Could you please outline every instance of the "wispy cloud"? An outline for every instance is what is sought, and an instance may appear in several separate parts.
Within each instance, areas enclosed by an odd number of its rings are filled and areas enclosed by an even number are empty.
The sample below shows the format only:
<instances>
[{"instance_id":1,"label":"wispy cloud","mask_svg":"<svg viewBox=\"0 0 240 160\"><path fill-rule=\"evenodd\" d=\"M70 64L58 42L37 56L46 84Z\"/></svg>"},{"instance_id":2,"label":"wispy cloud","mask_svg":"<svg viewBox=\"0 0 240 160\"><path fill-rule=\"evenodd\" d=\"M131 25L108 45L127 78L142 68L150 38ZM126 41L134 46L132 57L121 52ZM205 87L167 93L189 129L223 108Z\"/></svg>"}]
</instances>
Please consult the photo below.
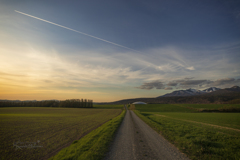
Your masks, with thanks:
<instances>
[{"instance_id":1,"label":"wispy cloud","mask_svg":"<svg viewBox=\"0 0 240 160\"><path fill-rule=\"evenodd\" d=\"M138 88L150 90L154 88L159 89L163 89L169 87L180 87L203 86L217 78L219 79L223 79L215 73L216 78L208 78L210 73L200 69L195 69L193 73L187 66L193 65L193 62L198 65L196 61L191 62L186 58L180 56L181 52L179 54L177 59L173 60L177 50L175 50L173 55L171 55L172 49L164 49L164 53L158 56L151 52L153 50L145 51L154 56L152 58L142 55L137 56L136 53L115 53L112 57L104 52L93 50L77 50L75 56L64 55L59 53L55 50L45 50L41 51L30 44L18 44L22 47L16 47L7 53L5 52L6 46L1 46L0 52L5 54L0 55L1 60L0 69L5 72L1 72L0 76L9 79L4 83L9 83L21 85L36 86L54 86L56 87L65 86L70 88L75 87L79 88L84 87L112 87L123 86L129 84L137 83L133 87L142 82L144 83ZM218 70L220 63L217 61L206 65L214 66L213 70ZM226 81L230 82L230 80L219 80L211 85L222 85ZM9 75L20 75L25 77L18 80ZM196 77L195 79L191 78L183 78L189 75ZM159 53L163 53L161 48ZM199 76L204 77L199 80ZM155 61L155 59L159 59L159 61ZM169 53L166 57L163 56ZM13 44L9 44L10 47Z\"/></svg>"},{"instance_id":2,"label":"wispy cloud","mask_svg":"<svg viewBox=\"0 0 240 160\"><path fill-rule=\"evenodd\" d=\"M188 67L186 67L186 69L190 70L194 70L196 69L192 66Z\"/></svg>"}]
</instances>

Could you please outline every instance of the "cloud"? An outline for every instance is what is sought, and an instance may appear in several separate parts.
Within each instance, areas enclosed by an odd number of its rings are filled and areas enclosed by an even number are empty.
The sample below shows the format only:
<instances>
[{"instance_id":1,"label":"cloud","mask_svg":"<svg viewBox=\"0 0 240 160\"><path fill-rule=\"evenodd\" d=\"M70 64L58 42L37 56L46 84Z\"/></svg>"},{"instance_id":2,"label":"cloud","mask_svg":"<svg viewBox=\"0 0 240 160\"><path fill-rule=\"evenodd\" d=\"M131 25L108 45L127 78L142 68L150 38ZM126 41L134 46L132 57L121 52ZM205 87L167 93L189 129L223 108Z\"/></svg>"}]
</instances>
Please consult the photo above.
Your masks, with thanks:
<instances>
[{"instance_id":1,"label":"cloud","mask_svg":"<svg viewBox=\"0 0 240 160\"><path fill-rule=\"evenodd\" d=\"M43 80L43 82L48 83L52 83L54 81L48 80Z\"/></svg>"},{"instance_id":2,"label":"cloud","mask_svg":"<svg viewBox=\"0 0 240 160\"><path fill-rule=\"evenodd\" d=\"M166 83L165 84L167 89L167 87L171 87L184 88L182 89L189 88L198 88L205 84L212 82L208 80L194 80L193 77L189 77L191 78L186 78L178 80L173 80Z\"/></svg>"},{"instance_id":3,"label":"cloud","mask_svg":"<svg viewBox=\"0 0 240 160\"><path fill-rule=\"evenodd\" d=\"M184 80L178 84L182 85L199 85L207 81L208 80Z\"/></svg>"},{"instance_id":4,"label":"cloud","mask_svg":"<svg viewBox=\"0 0 240 160\"><path fill-rule=\"evenodd\" d=\"M180 47L170 46L141 50L144 54L135 52L128 50L123 52L111 46L106 45L105 48L82 48L82 46L62 43L58 44L54 41L61 36L54 39L53 33L46 31L39 33L38 30L32 30L34 24L23 25L20 21L17 21L17 29L23 33L15 35L10 32L6 32L6 27L0 30L1 37L0 38L0 69L3 73L0 73L0 83L5 86L22 86L24 89L28 87L36 91L42 90L46 91L50 90L62 93L62 89L67 90L79 90L83 92L96 91L114 90L112 88L133 87L139 83L139 89L150 90L155 88L165 90L191 87L200 89L206 87L214 85L221 85L223 86L236 84L240 81L223 80L223 77L235 77L240 74L240 69L238 52L235 53L229 45L225 47L210 49L189 48L185 49ZM33 41L24 38L23 34L28 35ZM10 23L10 21L5 21L5 23L1 22L1 24ZM235 44L235 50L239 44ZM40 29L42 26L35 26ZM36 39L38 43L33 43ZM12 27L12 24L7 25ZM86 90L82 91L84 87ZM101 90L98 88L105 88Z\"/></svg>"},{"instance_id":5,"label":"cloud","mask_svg":"<svg viewBox=\"0 0 240 160\"><path fill-rule=\"evenodd\" d=\"M146 82L142 85L139 87L135 87L141 89L150 90L154 88L159 89L164 89L165 87L162 82L161 82L157 80L157 81L150 82Z\"/></svg>"},{"instance_id":6,"label":"cloud","mask_svg":"<svg viewBox=\"0 0 240 160\"><path fill-rule=\"evenodd\" d=\"M184 78L186 80L190 80L195 78L193 77L188 77Z\"/></svg>"},{"instance_id":7,"label":"cloud","mask_svg":"<svg viewBox=\"0 0 240 160\"><path fill-rule=\"evenodd\" d=\"M26 77L26 75L14 74L7 73L3 72L0 72L0 76L4 76L15 77Z\"/></svg>"},{"instance_id":8,"label":"cloud","mask_svg":"<svg viewBox=\"0 0 240 160\"><path fill-rule=\"evenodd\" d=\"M179 84L176 82L170 82L166 85L169 86L177 86Z\"/></svg>"},{"instance_id":9,"label":"cloud","mask_svg":"<svg viewBox=\"0 0 240 160\"><path fill-rule=\"evenodd\" d=\"M173 64L164 64L166 65L156 66L156 69L161 71L168 72L175 72L178 68L180 66Z\"/></svg>"},{"instance_id":10,"label":"cloud","mask_svg":"<svg viewBox=\"0 0 240 160\"><path fill-rule=\"evenodd\" d=\"M191 87L198 88L215 87L231 87L233 85L238 85L240 81L240 80L239 80L232 78L225 78L214 80L206 80L208 79L202 80L195 80L186 78L181 80L176 80L168 83L167 85L169 86L178 86L180 88L187 88ZM171 85L172 84L173 84L175 85ZM176 84L177 82L177 85Z\"/></svg>"},{"instance_id":11,"label":"cloud","mask_svg":"<svg viewBox=\"0 0 240 160\"><path fill-rule=\"evenodd\" d=\"M174 88L170 87L166 87L166 88L163 89L165 90L172 90Z\"/></svg>"},{"instance_id":12,"label":"cloud","mask_svg":"<svg viewBox=\"0 0 240 160\"><path fill-rule=\"evenodd\" d=\"M219 86L231 84L237 83L236 84L240 82L239 80L232 78L225 78L223 79L219 79L215 81L214 80L211 84L210 82L210 85Z\"/></svg>"},{"instance_id":13,"label":"cloud","mask_svg":"<svg viewBox=\"0 0 240 160\"><path fill-rule=\"evenodd\" d=\"M190 70L194 70L196 69L192 66L190 67L186 67L186 69Z\"/></svg>"}]
</instances>

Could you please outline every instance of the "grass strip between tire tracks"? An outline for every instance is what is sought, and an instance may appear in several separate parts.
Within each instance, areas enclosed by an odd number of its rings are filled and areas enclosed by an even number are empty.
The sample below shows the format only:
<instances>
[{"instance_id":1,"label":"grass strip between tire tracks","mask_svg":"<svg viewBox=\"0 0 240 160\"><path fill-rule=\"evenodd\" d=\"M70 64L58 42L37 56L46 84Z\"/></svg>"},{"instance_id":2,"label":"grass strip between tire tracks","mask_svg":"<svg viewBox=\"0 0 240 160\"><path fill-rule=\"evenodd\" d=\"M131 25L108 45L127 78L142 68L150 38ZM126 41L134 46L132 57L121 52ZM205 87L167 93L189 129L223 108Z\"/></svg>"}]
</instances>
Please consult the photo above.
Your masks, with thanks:
<instances>
[{"instance_id":1,"label":"grass strip between tire tracks","mask_svg":"<svg viewBox=\"0 0 240 160\"><path fill-rule=\"evenodd\" d=\"M49 159L50 160L76 160L74 159L83 160L99 160L103 158L108 150L108 148L110 144L114 137L114 135L117 129L120 125L124 117L126 111L124 109L123 112L118 116L107 122L98 128L92 131L88 134L79 140L78 141L74 141L69 147L63 149L54 156Z\"/></svg>"}]
</instances>

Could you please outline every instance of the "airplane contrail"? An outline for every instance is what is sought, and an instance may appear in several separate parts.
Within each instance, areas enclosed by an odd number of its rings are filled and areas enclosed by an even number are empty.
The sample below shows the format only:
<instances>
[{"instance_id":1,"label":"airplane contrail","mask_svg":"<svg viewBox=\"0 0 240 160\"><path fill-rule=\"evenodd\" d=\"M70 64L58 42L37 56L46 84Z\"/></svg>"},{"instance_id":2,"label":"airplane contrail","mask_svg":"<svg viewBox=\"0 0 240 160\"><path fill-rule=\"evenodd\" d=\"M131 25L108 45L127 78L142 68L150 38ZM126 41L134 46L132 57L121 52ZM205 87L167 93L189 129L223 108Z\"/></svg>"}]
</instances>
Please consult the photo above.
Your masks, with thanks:
<instances>
[{"instance_id":1,"label":"airplane contrail","mask_svg":"<svg viewBox=\"0 0 240 160\"><path fill-rule=\"evenodd\" d=\"M43 19L30 15L19 11L15 10L15 12L22 14L26 16L27 16L37 19L41 21L55 25L69 30L85 35L99 40L115 45L123 48L131 50L137 52L141 53L141 52L127 47L117 44L113 42L108 41L104 39L93 36L79 31L66 27L62 25L57 24Z\"/></svg>"}]
</instances>

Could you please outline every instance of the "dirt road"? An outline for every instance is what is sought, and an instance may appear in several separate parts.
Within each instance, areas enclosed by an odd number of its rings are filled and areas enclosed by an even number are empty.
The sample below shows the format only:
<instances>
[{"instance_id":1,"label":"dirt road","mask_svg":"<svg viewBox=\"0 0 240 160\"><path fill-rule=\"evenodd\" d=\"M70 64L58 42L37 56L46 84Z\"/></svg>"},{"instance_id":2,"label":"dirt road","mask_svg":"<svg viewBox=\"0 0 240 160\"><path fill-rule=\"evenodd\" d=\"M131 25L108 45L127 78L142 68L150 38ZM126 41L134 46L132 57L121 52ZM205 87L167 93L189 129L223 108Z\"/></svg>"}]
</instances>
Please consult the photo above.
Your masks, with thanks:
<instances>
[{"instance_id":1,"label":"dirt road","mask_svg":"<svg viewBox=\"0 0 240 160\"><path fill-rule=\"evenodd\" d=\"M142 160L149 159L154 160L154 159L158 160L162 159L163 160L184 160L188 158L179 151L171 144L150 127L138 117L137 117L133 111L127 110L126 114L122 123L111 146L110 151L105 158L105 160Z\"/></svg>"}]
</instances>

